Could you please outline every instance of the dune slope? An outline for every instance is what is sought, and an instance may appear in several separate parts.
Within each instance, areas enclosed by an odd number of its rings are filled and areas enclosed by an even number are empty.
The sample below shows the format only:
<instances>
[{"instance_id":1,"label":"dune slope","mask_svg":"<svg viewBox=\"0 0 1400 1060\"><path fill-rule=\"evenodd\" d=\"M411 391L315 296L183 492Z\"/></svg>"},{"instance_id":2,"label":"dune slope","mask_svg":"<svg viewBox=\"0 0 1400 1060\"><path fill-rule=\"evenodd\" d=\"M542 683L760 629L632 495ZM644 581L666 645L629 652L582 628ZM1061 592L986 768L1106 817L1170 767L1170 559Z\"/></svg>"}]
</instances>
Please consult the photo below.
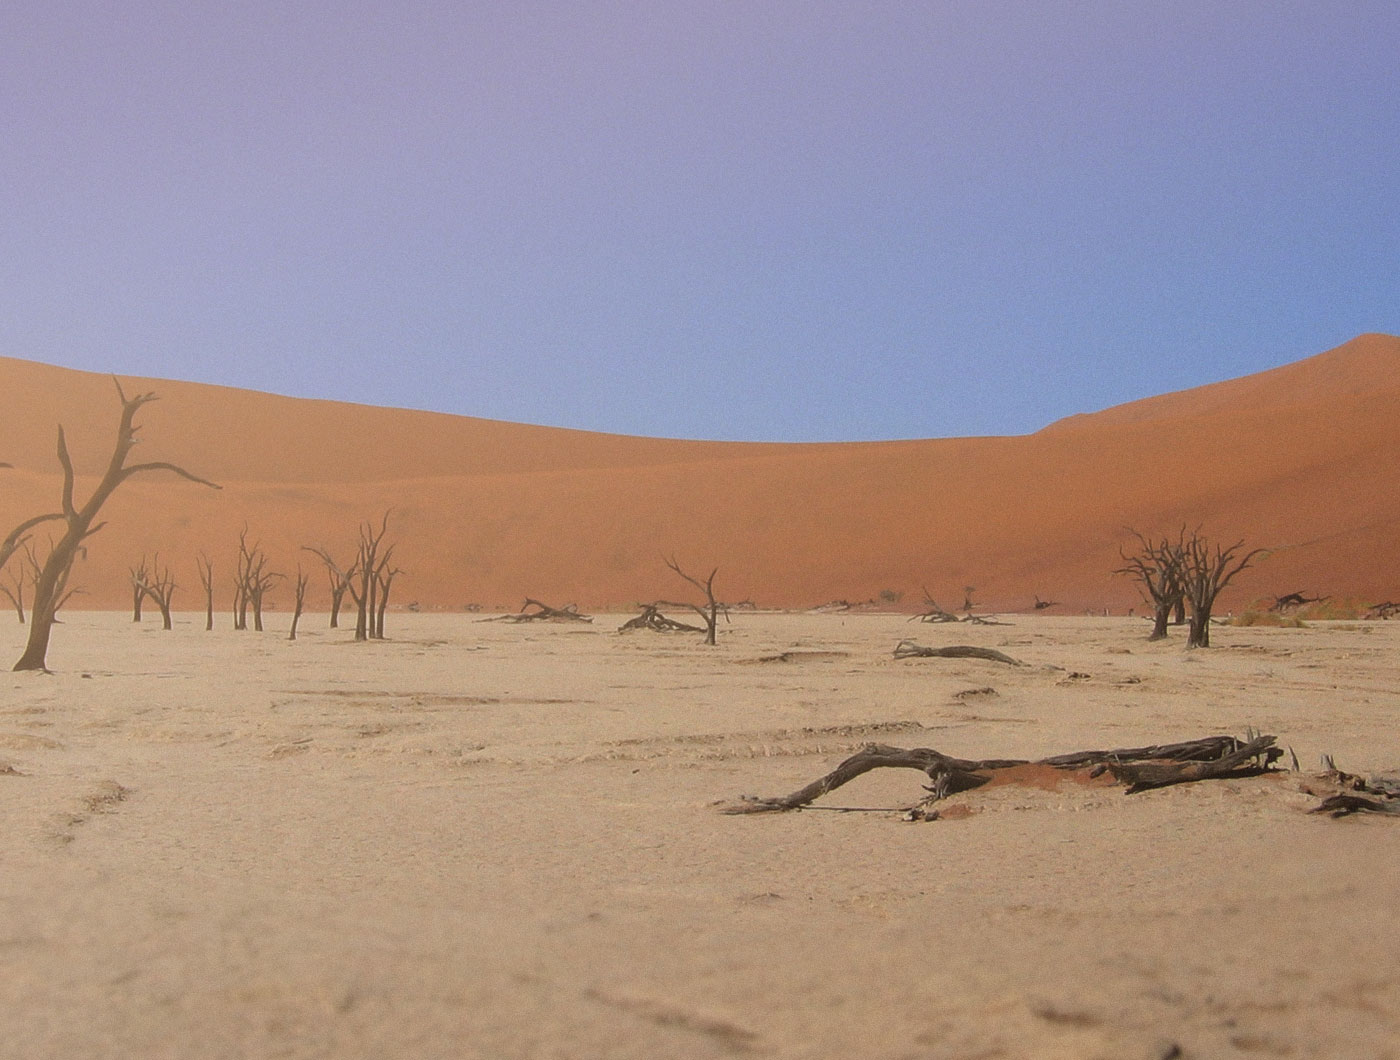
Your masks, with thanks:
<instances>
[{"instance_id":1,"label":"dune slope","mask_svg":"<svg viewBox=\"0 0 1400 1060\"><path fill-rule=\"evenodd\" d=\"M686 588L660 562L670 553L696 571L718 565L721 596L774 607L806 607L833 599L866 600L889 588L916 602L923 587L950 606L970 584L980 605L997 610L1026 609L1038 595L1070 610L1135 605L1135 588L1111 575L1127 527L1164 528L1184 523L1275 550L1264 563L1242 576L1228 602L1294 591L1378 599L1400 597L1400 337L1366 334L1326 353L1266 373L1069 418L1030 436L814 445L714 443L635 438L284 397L183 382L123 379L127 391L155 390L161 399L143 410L141 460L172 460L223 485L218 493L160 475L133 481L118 494L76 577L86 592L70 606L118 607L128 599L127 566L158 551L182 586L176 606L197 607L196 554L205 552L226 584L238 532L245 524L283 572L316 565L305 544L349 555L358 522L392 509L391 535L400 542L397 599L430 608L516 607L526 595L596 608L682 594ZM22 361L0 359L0 376L13 409L0 426L0 457L9 462L0 508L6 526L56 503L60 481L54 451L55 427L62 422L81 475L97 472L109 454L119 405L110 378ZM325 603L317 577L310 604Z\"/></svg>"}]
</instances>

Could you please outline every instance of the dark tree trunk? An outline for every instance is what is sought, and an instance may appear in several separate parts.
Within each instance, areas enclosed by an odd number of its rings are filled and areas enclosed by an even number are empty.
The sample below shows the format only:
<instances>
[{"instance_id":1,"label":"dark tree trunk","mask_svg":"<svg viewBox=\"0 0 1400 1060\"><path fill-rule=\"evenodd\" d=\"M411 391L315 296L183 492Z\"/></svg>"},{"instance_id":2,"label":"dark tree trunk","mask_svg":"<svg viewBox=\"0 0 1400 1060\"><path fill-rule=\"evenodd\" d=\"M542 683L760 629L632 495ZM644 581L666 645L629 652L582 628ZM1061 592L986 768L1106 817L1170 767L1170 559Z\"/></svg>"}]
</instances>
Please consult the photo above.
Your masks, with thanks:
<instances>
[{"instance_id":1,"label":"dark tree trunk","mask_svg":"<svg viewBox=\"0 0 1400 1060\"><path fill-rule=\"evenodd\" d=\"M117 389L123 407L115 445L107 469L85 504L79 509L74 500L75 473L62 428L59 428L57 451L64 474L62 506L66 530L47 557L36 583L28 639L24 652L13 668L17 671L45 670L48 645L58 609L66 598L63 594L74 562L85 540L102 525L93 525L102 507L114 491L130 476L144 471L167 470L204 485L214 485L169 462L149 462L127 466L126 459L136 441L135 414L145 404L154 399L154 394L142 394L127 400L118 383Z\"/></svg>"},{"instance_id":2,"label":"dark tree trunk","mask_svg":"<svg viewBox=\"0 0 1400 1060\"><path fill-rule=\"evenodd\" d=\"M1167 630L1171 607L1170 603L1159 603L1154 606L1154 622L1152 631L1148 639L1154 641L1166 639L1168 635Z\"/></svg>"}]
</instances>

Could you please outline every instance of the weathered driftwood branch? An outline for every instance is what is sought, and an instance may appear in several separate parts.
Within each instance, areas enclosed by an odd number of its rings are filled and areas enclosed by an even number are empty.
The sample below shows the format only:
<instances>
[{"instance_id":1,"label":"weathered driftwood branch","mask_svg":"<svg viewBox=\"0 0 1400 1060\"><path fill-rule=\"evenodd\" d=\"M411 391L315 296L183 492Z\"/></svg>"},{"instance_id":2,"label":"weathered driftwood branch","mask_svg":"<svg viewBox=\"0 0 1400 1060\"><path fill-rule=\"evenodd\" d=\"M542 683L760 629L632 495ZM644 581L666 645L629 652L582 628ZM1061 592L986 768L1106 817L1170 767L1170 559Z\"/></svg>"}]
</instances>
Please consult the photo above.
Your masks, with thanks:
<instances>
[{"instance_id":1,"label":"weathered driftwood branch","mask_svg":"<svg viewBox=\"0 0 1400 1060\"><path fill-rule=\"evenodd\" d=\"M593 623L593 617L579 612L576 604L568 604L561 608L556 608L532 598L527 598L519 613L491 617L480 621L499 621L515 623L538 621L565 622L563 621Z\"/></svg>"},{"instance_id":2,"label":"weathered driftwood branch","mask_svg":"<svg viewBox=\"0 0 1400 1060\"><path fill-rule=\"evenodd\" d=\"M664 602L640 605L641 613L626 622L619 628L619 632L643 629L661 633L673 633L682 632L707 633L706 627L697 626L671 619L662 613L660 609Z\"/></svg>"},{"instance_id":3,"label":"weathered driftwood branch","mask_svg":"<svg viewBox=\"0 0 1400 1060\"><path fill-rule=\"evenodd\" d=\"M1266 770L1283 752L1274 746L1275 736L1258 736L1221 757L1209 760L1128 762L1108 760L1091 775L1096 775L1107 769L1120 783L1128 784L1128 794L1152 788L1218 777L1255 775Z\"/></svg>"},{"instance_id":4,"label":"weathered driftwood branch","mask_svg":"<svg viewBox=\"0 0 1400 1060\"><path fill-rule=\"evenodd\" d=\"M972 658L1018 666L1027 665L1001 652L993 649L965 645L955 645L937 648L926 647L909 640L902 640L894 649L894 657L898 659L930 657L955 658Z\"/></svg>"},{"instance_id":5,"label":"weathered driftwood branch","mask_svg":"<svg viewBox=\"0 0 1400 1060\"><path fill-rule=\"evenodd\" d=\"M1338 770L1330 756L1324 756L1325 772L1312 783L1304 785L1304 790L1311 794L1323 797L1323 801L1309 812L1326 813L1335 818L1361 812L1400 815L1400 775L1374 775L1367 779Z\"/></svg>"},{"instance_id":6,"label":"weathered driftwood branch","mask_svg":"<svg viewBox=\"0 0 1400 1060\"><path fill-rule=\"evenodd\" d=\"M1260 736L1245 743L1229 736L1216 736L1182 743L1101 751L1080 751L1039 760L967 760L954 758L928 748L909 749L869 743L826 775L787 796L772 798L747 797L721 807L721 812L732 814L762 813L799 809L872 769L886 767L918 769L929 777L929 802L988 783L999 770L1035 765L1070 771L1094 767L1091 777L1107 771L1127 786L1130 793L1158 786L1224 776L1243 776L1264 772L1279 754L1272 736Z\"/></svg>"}]
</instances>

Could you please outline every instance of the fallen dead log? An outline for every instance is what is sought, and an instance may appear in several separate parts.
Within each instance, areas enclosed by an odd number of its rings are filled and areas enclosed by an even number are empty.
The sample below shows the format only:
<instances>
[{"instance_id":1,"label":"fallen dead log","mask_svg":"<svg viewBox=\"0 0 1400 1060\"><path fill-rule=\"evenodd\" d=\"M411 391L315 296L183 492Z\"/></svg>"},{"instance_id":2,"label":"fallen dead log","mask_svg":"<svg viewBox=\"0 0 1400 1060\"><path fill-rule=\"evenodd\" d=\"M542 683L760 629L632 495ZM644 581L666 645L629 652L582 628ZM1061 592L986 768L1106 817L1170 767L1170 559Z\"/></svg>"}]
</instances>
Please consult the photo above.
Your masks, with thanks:
<instances>
[{"instance_id":1,"label":"fallen dead log","mask_svg":"<svg viewBox=\"0 0 1400 1060\"><path fill-rule=\"evenodd\" d=\"M641 613L629 620L620 627L618 633L644 629L660 633L690 632L703 634L707 632L706 628L682 622L669 618L660 611L661 603L640 605Z\"/></svg>"},{"instance_id":2,"label":"fallen dead log","mask_svg":"<svg viewBox=\"0 0 1400 1060\"><path fill-rule=\"evenodd\" d=\"M581 614L575 604L569 604L562 608L555 608L540 601L527 597L519 613L496 616L481 620L520 623L536 621L562 622L566 621L592 623L592 616Z\"/></svg>"},{"instance_id":3,"label":"fallen dead log","mask_svg":"<svg viewBox=\"0 0 1400 1060\"><path fill-rule=\"evenodd\" d=\"M898 659L931 657L954 658L972 658L1018 666L1025 664L997 650L967 645L955 645L936 648L922 646L910 640L901 640L894 650L894 657Z\"/></svg>"},{"instance_id":4,"label":"fallen dead log","mask_svg":"<svg viewBox=\"0 0 1400 1060\"><path fill-rule=\"evenodd\" d=\"M1362 795L1339 793L1323 800L1320 804L1308 812L1313 813L1326 813L1335 818L1346 816L1358 812L1370 812L1393 815L1400 815L1400 801L1386 798Z\"/></svg>"},{"instance_id":5,"label":"fallen dead log","mask_svg":"<svg viewBox=\"0 0 1400 1060\"><path fill-rule=\"evenodd\" d=\"M1213 778L1257 775L1267 770L1283 752L1274 746L1275 736L1258 736L1219 758L1208 760L1126 762L1109 760L1092 772L1091 777L1108 770L1119 782L1128 784L1127 793L1131 794L1147 789Z\"/></svg>"},{"instance_id":6,"label":"fallen dead log","mask_svg":"<svg viewBox=\"0 0 1400 1060\"><path fill-rule=\"evenodd\" d=\"M742 814L789 811L801 808L871 770L885 767L918 769L929 778L927 803L990 783L1000 771L1033 765L1069 772L1087 770L1089 776L1100 776L1107 772L1126 786L1129 794L1149 788L1212 778L1255 775L1269 770L1281 752L1273 746L1275 737L1261 735L1244 742L1230 736L1217 736L1181 743L1100 751L1078 751L1039 760L968 760L955 758L929 748L905 748L869 743L826 775L787 796L767 798L744 796L737 802L721 805L721 813Z\"/></svg>"}]
</instances>

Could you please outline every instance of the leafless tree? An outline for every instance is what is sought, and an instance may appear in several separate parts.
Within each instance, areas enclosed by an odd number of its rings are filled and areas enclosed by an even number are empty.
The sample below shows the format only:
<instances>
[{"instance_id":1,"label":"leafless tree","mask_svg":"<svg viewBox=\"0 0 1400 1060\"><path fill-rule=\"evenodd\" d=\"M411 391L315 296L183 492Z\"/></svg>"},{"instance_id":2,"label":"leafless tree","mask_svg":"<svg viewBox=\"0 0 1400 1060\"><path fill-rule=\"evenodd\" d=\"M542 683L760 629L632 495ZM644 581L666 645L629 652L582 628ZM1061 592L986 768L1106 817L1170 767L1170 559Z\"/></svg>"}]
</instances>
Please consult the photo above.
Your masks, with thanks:
<instances>
[{"instance_id":1,"label":"leafless tree","mask_svg":"<svg viewBox=\"0 0 1400 1060\"><path fill-rule=\"evenodd\" d=\"M141 581L136 585L141 595L150 597L157 605L162 615L163 630L172 630L171 602L176 585L169 567L161 569L158 553L151 562L149 571L147 571L144 556L140 566ZM133 579L137 578L133 572Z\"/></svg>"},{"instance_id":2,"label":"leafless tree","mask_svg":"<svg viewBox=\"0 0 1400 1060\"><path fill-rule=\"evenodd\" d=\"M385 542L390 512L386 512L378 525L368 522L360 525L357 553L354 562L346 568L338 564L326 548L307 546L307 550L318 556L327 569L334 595L337 586L344 587L339 591L348 592L357 610L354 640L383 639L383 613L387 608L387 593L398 570L391 567L391 559L396 546Z\"/></svg>"},{"instance_id":3,"label":"leafless tree","mask_svg":"<svg viewBox=\"0 0 1400 1060\"><path fill-rule=\"evenodd\" d=\"M16 611L19 623L24 624L26 620L25 609L25 586L35 584L40 570L40 565L31 542L26 539L22 544L16 571L7 569L8 584L0 583L0 589L10 600Z\"/></svg>"},{"instance_id":4,"label":"leafless tree","mask_svg":"<svg viewBox=\"0 0 1400 1060\"><path fill-rule=\"evenodd\" d=\"M333 629L339 626L338 618L350 585L348 568L343 572L327 559L326 564L326 570L329 581L331 600L329 627Z\"/></svg>"},{"instance_id":5,"label":"leafless tree","mask_svg":"<svg viewBox=\"0 0 1400 1060\"><path fill-rule=\"evenodd\" d=\"M1187 648L1209 647L1209 628L1211 613L1217 597L1236 575L1250 566L1255 558L1267 554L1267 550L1258 548L1242 554L1244 542L1239 541L1227 547L1212 543L1197 530L1185 543L1182 555L1182 583L1186 600L1190 610L1190 621Z\"/></svg>"},{"instance_id":6,"label":"leafless tree","mask_svg":"<svg viewBox=\"0 0 1400 1060\"><path fill-rule=\"evenodd\" d=\"M385 615L387 611L390 591L394 578L399 574L403 572L401 568L389 566L388 562L393 550L391 545L376 575L377 589L377 605L374 618L374 634L377 639L384 639L384 629Z\"/></svg>"},{"instance_id":7,"label":"leafless tree","mask_svg":"<svg viewBox=\"0 0 1400 1060\"><path fill-rule=\"evenodd\" d=\"M142 618L142 608L143 602L148 593L144 586L148 578L147 560L144 555L139 562L129 568L130 582L132 587L133 601L133 623L139 623Z\"/></svg>"},{"instance_id":8,"label":"leafless tree","mask_svg":"<svg viewBox=\"0 0 1400 1060\"><path fill-rule=\"evenodd\" d=\"M656 602L655 607L682 607L691 609L701 616L705 623L705 644L716 645L717 623L718 615L722 609L728 618L728 611L715 597L713 587L718 568L713 569L703 581L689 574L681 568L674 557L663 557L665 564L679 576L704 593L706 602L703 606L693 603L660 601Z\"/></svg>"},{"instance_id":9,"label":"leafless tree","mask_svg":"<svg viewBox=\"0 0 1400 1060\"><path fill-rule=\"evenodd\" d=\"M61 425L58 432L57 453L64 475L61 504L64 532L45 559L34 590L29 637L24 652L13 668L18 671L46 669L47 650L57 610L66 597L66 585L74 563L87 539L105 524L94 522L102 507L116 489L129 478L139 473L165 470L196 483L214 488L218 487L174 464L166 462L148 462L129 465L125 462L139 439L134 417L141 407L155 399L153 392L128 397L114 379L122 410L112 454L106 470L86 502L79 506L75 499L75 472Z\"/></svg>"},{"instance_id":10,"label":"leafless tree","mask_svg":"<svg viewBox=\"0 0 1400 1060\"><path fill-rule=\"evenodd\" d=\"M239 549L235 579L235 629L246 630L248 610L252 609L255 632L263 632L262 616L265 594L284 575L268 570L268 557L258 542L249 545L247 538L248 529L245 525L239 536Z\"/></svg>"},{"instance_id":11,"label":"leafless tree","mask_svg":"<svg viewBox=\"0 0 1400 1060\"><path fill-rule=\"evenodd\" d=\"M1120 548L1120 555L1125 565L1112 572L1133 578L1138 583L1143 599L1153 607L1153 627L1148 639L1154 641L1166 638L1168 623L1173 609L1184 606L1185 593L1184 570L1186 543L1185 529L1181 528L1174 539L1165 535L1150 537L1136 530L1129 530L1136 541L1136 547L1131 553Z\"/></svg>"},{"instance_id":12,"label":"leafless tree","mask_svg":"<svg viewBox=\"0 0 1400 1060\"><path fill-rule=\"evenodd\" d=\"M923 589L925 610L912 617L910 621L917 620L928 623L949 623L958 621L956 615L944 611L933 598L925 585Z\"/></svg>"},{"instance_id":13,"label":"leafless tree","mask_svg":"<svg viewBox=\"0 0 1400 1060\"><path fill-rule=\"evenodd\" d=\"M197 563L201 584L205 592L206 608L206 631L212 631L214 624L213 585L212 563L204 553L200 553L197 559Z\"/></svg>"},{"instance_id":14,"label":"leafless tree","mask_svg":"<svg viewBox=\"0 0 1400 1060\"><path fill-rule=\"evenodd\" d=\"M298 564L295 577L294 588L294 607L288 639L294 641L297 636L297 630L300 618L303 612L308 579L308 575L304 572L300 564Z\"/></svg>"}]
</instances>

